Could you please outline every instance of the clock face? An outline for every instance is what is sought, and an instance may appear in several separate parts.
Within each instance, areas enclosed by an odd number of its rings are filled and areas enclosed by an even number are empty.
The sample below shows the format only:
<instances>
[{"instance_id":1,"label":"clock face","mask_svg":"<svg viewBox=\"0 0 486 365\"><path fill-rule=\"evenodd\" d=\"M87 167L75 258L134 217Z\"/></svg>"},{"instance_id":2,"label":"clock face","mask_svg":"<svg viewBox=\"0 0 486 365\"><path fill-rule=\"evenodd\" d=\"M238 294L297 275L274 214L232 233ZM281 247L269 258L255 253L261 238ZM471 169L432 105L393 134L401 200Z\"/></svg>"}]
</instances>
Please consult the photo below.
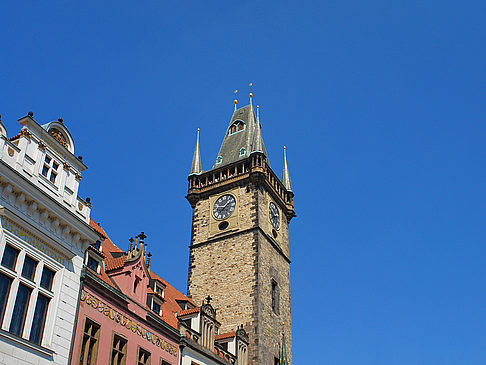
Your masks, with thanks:
<instances>
[{"instance_id":1,"label":"clock face","mask_svg":"<svg viewBox=\"0 0 486 365\"><path fill-rule=\"evenodd\" d=\"M276 206L272 201L269 205L269 214L270 220L272 224L275 229L279 229L280 224L279 213L279 212Z\"/></svg>"},{"instance_id":2,"label":"clock face","mask_svg":"<svg viewBox=\"0 0 486 365\"><path fill-rule=\"evenodd\" d=\"M229 217L233 212L235 210L236 202L236 201L233 195L227 194L226 194L217 199L215 203L214 202L213 213L214 218L219 219L225 219Z\"/></svg>"}]
</instances>

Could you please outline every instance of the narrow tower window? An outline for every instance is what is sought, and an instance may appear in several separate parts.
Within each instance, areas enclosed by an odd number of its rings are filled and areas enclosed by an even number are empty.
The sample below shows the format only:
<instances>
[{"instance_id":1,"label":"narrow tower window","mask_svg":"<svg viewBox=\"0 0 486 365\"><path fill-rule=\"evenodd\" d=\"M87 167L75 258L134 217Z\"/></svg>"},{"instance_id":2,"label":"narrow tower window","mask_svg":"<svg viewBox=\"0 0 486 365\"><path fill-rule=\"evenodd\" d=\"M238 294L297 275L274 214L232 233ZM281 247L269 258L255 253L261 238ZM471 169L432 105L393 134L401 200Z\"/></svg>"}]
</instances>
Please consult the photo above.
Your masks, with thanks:
<instances>
[{"instance_id":1,"label":"narrow tower window","mask_svg":"<svg viewBox=\"0 0 486 365\"><path fill-rule=\"evenodd\" d=\"M279 289L278 285L276 281L272 279L271 284L271 292L272 308L273 312L278 315L279 313Z\"/></svg>"}]
</instances>

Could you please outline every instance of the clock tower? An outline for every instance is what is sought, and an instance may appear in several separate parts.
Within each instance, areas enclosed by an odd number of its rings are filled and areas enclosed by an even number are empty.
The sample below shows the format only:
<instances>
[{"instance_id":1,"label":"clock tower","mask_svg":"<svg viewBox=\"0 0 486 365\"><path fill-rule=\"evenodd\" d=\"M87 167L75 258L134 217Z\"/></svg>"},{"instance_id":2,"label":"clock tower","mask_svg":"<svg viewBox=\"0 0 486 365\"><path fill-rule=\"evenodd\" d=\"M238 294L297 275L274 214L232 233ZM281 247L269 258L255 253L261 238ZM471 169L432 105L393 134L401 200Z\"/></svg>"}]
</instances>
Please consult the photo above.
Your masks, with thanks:
<instances>
[{"instance_id":1,"label":"clock tower","mask_svg":"<svg viewBox=\"0 0 486 365\"><path fill-rule=\"evenodd\" d=\"M235 109L225 133L220 150L211 169L203 172L201 165L198 130L196 147L188 180L188 200L193 210L188 276L188 295L198 303L203 303L203 299L209 295L213 298L212 304L221 323L220 333L235 331L241 324L249 335L249 365L272 365L281 357L282 345L282 321L287 325L285 345L288 361L292 363L289 237L289 223L294 216L293 195L284 149L284 160L282 178L278 177L270 166L261 133L261 125L252 104L237 109L235 99Z\"/></svg>"}]
</instances>

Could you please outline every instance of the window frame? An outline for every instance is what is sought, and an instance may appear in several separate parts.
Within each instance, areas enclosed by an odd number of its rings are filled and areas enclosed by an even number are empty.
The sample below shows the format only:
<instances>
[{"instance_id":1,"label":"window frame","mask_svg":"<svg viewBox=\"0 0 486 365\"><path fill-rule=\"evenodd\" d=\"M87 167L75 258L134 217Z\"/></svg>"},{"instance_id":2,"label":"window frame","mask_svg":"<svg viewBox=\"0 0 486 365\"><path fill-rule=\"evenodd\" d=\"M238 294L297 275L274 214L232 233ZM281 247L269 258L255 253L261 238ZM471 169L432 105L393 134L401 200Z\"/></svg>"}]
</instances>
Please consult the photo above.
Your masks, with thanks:
<instances>
[{"instance_id":1,"label":"window frame","mask_svg":"<svg viewBox=\"0 0 486 365\"><path fill-rule=\"evenodd\" d=\"M59 168L63 164L57 160L53 155L49 153L45 153L40 167L39 175L43 177L46 181L53 185L57 187L60 180L60 174ZM52 176L53 172L55 175L54 181L51 180ZM46 162L47 158L51 161ZM54 168L54 165L57 165L57 168ZM46 174L43 173L46 168Z\"/></svg>"},{"instance_id":2,"label":"window frame","mask_svg":"<svg viewBox=\"0 0 486 365\"><path fill-rule=\"evenodd\" d=\"M161 282L155 281L154 282L154 292L162 298L164 298L165 292L165 286L160 283ZM161 293L160 293L156 290L160 289Z\"/></svg>"},{"instance_id":3,"label":"window frame","mask_svg":"<svg viewBox=\"0 0 486 365\"><path fill-rule=\"evenodd\" d=\"M246 130L246 124L244 121L240 120L235 120L230 126L228 129L228 136L230 136ZM240 126L242 126L242 127L240 130ZM235 128L235 129L233 132L233 128Z\"/></svg>"},{"instance_id":4,"label":"window frame","mask_svg":"<svg viewBox=\"0 0 486 365\"><path fill-rule=\"evenodd\" d=\"M151 352L138 345L137 350L136 364L139 365L151 365ZM140 353L141 351L146 352L144 353L148 354L148 362L146 361L142 363L140 361Z\"/></svg>"},{"instance_id":5,"label":"window frame","mask_svg":"<svg viewBox=\"0 0 486 365\"><path fill-rule=\"evenodd\" d=\"M162 301L157 299L153 296L151 298L150 309L155 313L160 316L162 316L162 311L163 303ZM154 303L158 304L160 307L159 313L156 312L153 308Z\"/></svg>"},{"instance_id":6,"label":"window frame","mask_svg":"<svg viewBox=\"0 0 486 365\"><path fill-rule=\"evenodd\" d=\"M91 365L91 364L96 365L98 353L98 349L100 341L101 325L89 317L85 315L83 322L82 332L79 347L77 359L77 364L82 365ZM93 348L92 360L94 360L94 362L91 361L90 364L88 364L85 362L87 354L84 354L83 345L86 332L86 326L88 320L98 326L97 337L93 337L89 335L90 338L94 338L96 342Z\"/></svg>"},{"instance_id":7,"label":"window frame","mask_svg":"<svg viewBox=\"0 0 486 365\"><path fill-rule=\"evenodd\" d=\"M124 355L122 359L122 365L126 364L127 357L128 339L124 336L114 331L112 331L111 351L110 354L110 365L113 365L113 352L114 350L121 354ZM118 337L126 342L125 343L124 351L120 351L117 349L115 350L114 345L114 341L116 337Z\"/></svg>"},{"instance_id":8,"label":"window frame","mask_svg":"<svg viewBox=\"0 0 486 365\"><path fill-rule=\"evenodd\" d=\"M2 314L0 320L0 329L15 337L34 345L45 347L49 344L53 331L53 323L57 310L57 306L51 303L57 302L59 291L57 288L59 280L59 272L62 266L47 258L41 253L34 250L20 241L8 231L4 229L5 239L0 242L0 274L10 279L10 285L8 289ZM15 307L21 285L27 287L30 291L28 299L23 305L25 306L20 335L10 332ZM40 325L40 333L38 341L31 341L32 330L40 323L33 323L36 316L36 309L41 296L46 297L48 301L43 315L37 317L43 319ZM8 245L18 251L17 257L13 270L7 267L2 265L3 256ZM36 264L33 276L31 280L22 276L25 260L27 257L35 261ZM44 267L53 273L50 291L40 285L43 277Z\"/></svg>"}]
</instances>

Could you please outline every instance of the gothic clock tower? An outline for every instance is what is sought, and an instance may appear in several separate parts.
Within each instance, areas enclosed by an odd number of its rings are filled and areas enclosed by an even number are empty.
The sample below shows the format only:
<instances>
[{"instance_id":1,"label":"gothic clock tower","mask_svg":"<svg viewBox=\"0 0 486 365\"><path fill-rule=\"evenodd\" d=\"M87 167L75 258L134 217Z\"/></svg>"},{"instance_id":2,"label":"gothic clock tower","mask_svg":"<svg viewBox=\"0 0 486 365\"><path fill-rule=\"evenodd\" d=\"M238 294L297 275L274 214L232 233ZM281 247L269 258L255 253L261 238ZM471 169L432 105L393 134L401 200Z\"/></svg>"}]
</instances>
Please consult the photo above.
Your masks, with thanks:
<instances>
[{"instance_id":1,"label":"gothic clock tower","mask_svg":"<svg viewBox=\"0 0 486 365\"><path fill-rule=\"evenodd\" d=\"M188 295L201 304L209 294L213 299L213 306L221 323L220 333L236 330L241 324L250 336L249 353L249 365L272 365L280 358L282 350L282 321L286 324L286 348L288 361L292 363L289 238L288 225L294 216L293 195L284 149L284 166L281 180L271 169L261 134L261 126L252 104L237 109L235 99L235 108L214 165L210 170L202 171L198 136L190 173L187 199L193 208L192 227L188 276Z\"/></svg>"}]
</instances>

